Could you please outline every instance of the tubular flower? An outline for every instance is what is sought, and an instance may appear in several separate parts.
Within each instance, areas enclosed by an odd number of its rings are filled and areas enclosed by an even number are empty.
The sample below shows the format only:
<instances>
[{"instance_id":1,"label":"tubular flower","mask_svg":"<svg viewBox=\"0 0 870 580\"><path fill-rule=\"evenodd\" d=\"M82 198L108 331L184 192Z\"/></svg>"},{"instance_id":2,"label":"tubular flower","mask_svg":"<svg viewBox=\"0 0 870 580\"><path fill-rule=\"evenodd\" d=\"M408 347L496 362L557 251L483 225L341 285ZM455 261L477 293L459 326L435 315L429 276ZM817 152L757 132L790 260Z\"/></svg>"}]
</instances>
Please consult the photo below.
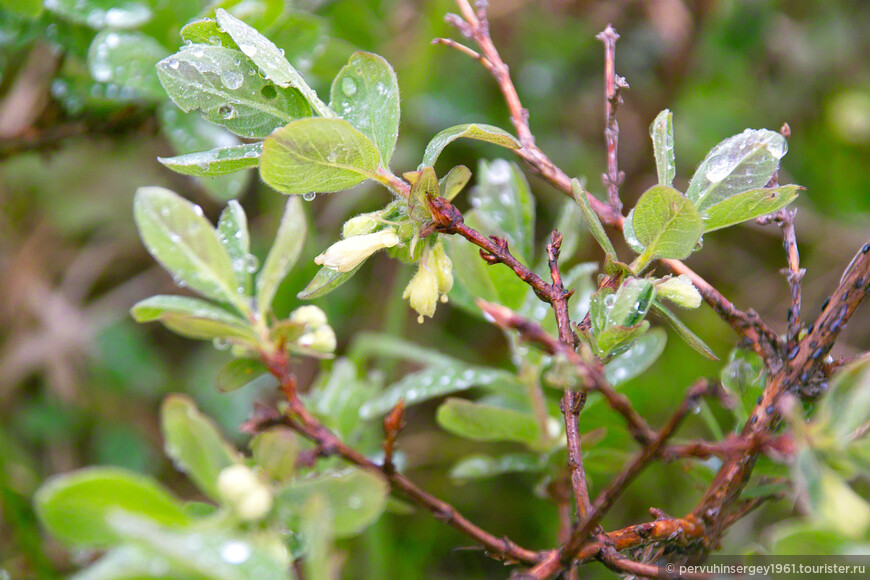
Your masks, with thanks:
<instances>
[{"instance_id":1,"label":"tubular flower","mask_svg":"<svg viewBox=\"0 0 870 580\"><path fill-rule=\"evenodd\" d=\"M399 243L399 239L394 229L388 228L375 233L353 236L342 240L329 247L326 251L315 258L315 263L341 272L348 272L354 269L378 250L395 246Z\"/></svg>"}]
</instances>

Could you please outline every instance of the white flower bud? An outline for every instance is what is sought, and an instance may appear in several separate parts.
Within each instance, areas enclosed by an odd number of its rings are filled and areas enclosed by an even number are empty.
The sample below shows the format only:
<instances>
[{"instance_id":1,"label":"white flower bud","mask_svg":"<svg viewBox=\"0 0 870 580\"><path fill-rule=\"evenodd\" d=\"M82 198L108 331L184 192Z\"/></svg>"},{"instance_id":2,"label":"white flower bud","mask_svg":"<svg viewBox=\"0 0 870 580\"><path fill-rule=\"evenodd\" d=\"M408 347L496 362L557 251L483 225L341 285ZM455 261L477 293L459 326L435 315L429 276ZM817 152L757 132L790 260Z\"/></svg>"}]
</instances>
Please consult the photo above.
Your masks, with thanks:
<instances>
[{"instance_id":1,"label":"white flower bud","mask_svg":"<svg viewBox=\"0 0 870 580\"><path fill-rule=\"evenodd\" d=\"M330 353L334 352L337 345L336 335L331 327L327 325L323 325L312 333L304 335L302 338L311 337L310 343L306 345L310 349L326 353Z\"/></svg>"},{"instance_id":2,"label":"white flower bud","mask_svg":"<svg viewBox=\"0 0 870 580\"><path fill-rule=\"evenodd\" d=\"M291 313L289 318L293 322L306 325L311 329L316 329L328 323L325 313L319 307L312 305L306 305L296 309Z\"/></svg>"},{"instance_id":3,"label":"white flower bud","mask_svg":"<svg viewBox=\"0 0 870 580\"><path fill-rule=\"evenodd\" d=\"M374 253L379 250L397 245L400 241L392 227L378 232L350 237L335 243L324 252L315 258L315 263L342 272L348 272L354 269Z\"/></svg>"},{"instance_id":4,"label":"white flower bud","mask_svg":"<svg viewBox=\"0 0 870 580\"><path fill-rule=\"evenodd\" d=\"M374 231L380 223L380 218L383 211L375 211L377 212L366 213L358 215L346 221L343 226L341 235L345 238L368 234Z\"/></svg>"},{"instance_id":5,"label":"white flower bud","mask_svg":"<svg viewBox=\"0 0 870 580\"><path fill-rule=\"evenodd\" d=\"M219 494L240 518L250 521L262 519L272 507L272 494L268 487L262 482L251 469L244 465L236 464L222 470L218 475L217 486Z\"/></svg>"},{"instance_id":6,"label":"white flower bud","mask_svg":"<svg viewBox=\"0 0 870 580\"><path fill-rule=\"evenodd\" d=\"M691 281L687 275L684 274L677 277L670 278L659 283L656 288L658 296L663 297L675 304L682 307L692 309L699 307L701 303L702 298L699 292L693 285Z\"/></svg>"},{"instance_id":7,"label":"white flower bud","mask_svg":"<svg viewBox=\"0 0 870 580\"><path fill-rule=\"evenodd\" d=\"M424 316L433 317L439 296L439 282L436 274L433 270L429 268L425 260L421 261L417 272L406 288L403 294L403 298L408 299L411 307L419 313L418 321L422 323Z\"/></svg>"}]
</instances>

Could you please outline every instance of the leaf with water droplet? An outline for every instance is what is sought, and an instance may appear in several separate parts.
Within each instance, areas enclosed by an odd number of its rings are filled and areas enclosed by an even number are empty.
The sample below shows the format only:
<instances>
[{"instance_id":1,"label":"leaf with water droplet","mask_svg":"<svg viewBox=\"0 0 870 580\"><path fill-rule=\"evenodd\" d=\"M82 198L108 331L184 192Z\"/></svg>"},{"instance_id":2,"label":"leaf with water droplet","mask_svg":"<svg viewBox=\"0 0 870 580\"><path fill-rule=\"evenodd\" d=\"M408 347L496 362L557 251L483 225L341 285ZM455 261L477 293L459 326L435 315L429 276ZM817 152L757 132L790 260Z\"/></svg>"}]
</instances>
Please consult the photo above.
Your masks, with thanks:
<instances>
[{"instance_id":1,"label":"leaf with water droplet","mask_svg":"<svg viewBox=\"0 0 870 580\"><path fill-rule=\"evenodd\" d=\"M652 307L653 311L667 322L688 345L708 359L713 360L718 360L718 358L709 346L695 334L667 308L654 300Z\"/></svg>"},{"instance_id":2,"label":"leaf with water droplet","mask_svg":"<svg viewBox=\"0 0 870 580\"><path fill-rule=\"evenodd\" d=\"M262 533L255 537L202 526L196 529L183 530L168 528L146 519L122 513L109 517L113 530L128 543L146 548L151 553L168 560L172 565L180 567L185 573L184 577L207 578L211 580L246 580L252 578L259 580L287 580L290 557L280 539L271 533Z\"/></svg>"},{"instance_id":3,"label":"leaf with water droplet","mask_svg":"<svg viewBox=\"0 0 870 580\"><path fill-rule=\"evenodd\" d=\"M774 188L754 189L733 195L718 203L709 207L702 212L705 232L717 230L757 218L774 212L788 205L798 197L798 191L804 188L797 185L787 185Z\"/></svg>"},{"instance_id":4,"label":"leaf with water droplet","mask_svg":"<svg viewBox=\"0 0 870 580\"><path fill-rule=\"evenodd\" d=\"M510 441L533 446L540 444L542 435L538 423L533 414L516 410L482 404L458 398L449 398L437 410L436 419L439 425L446 430L461 437L478 441Z\"/></svg>"},{"instance_id":5,"label":"leaf with water droplet","mask_svg":"<svg viewBox=\"0 0 870 580\"><path fill-rule=\"evenodd\" d=\"M275 239L256 282L256 292L258 308L261 314L265 314L269 309L280 284L295 264L298 259L304 244L307 230L307 224L301 201L296 197L291 197L287 201L280 225Z\"/></svg>"},{"instance_id":6,"label":"leaf with water droplet","mask_svg":"<svg viewBox=\"0 0 870 580\"><path fill-rule=\"evenodd\" d=\"M659 113L650 126L650 134L653 146L659 185L671 187L676 174L674 144L673 121L673 116L670 110L666 109Z\"/></svg>"},{"instance_id":7,"label":"leaf with water droplet","mask_svg":"<svg viewBox=\"0 0 870 580\"><path fill-rule=\"evenodd\" d=\"M138 190L134 198L134 216L142 240L149 252L178 280L206 296L232 304L242 313L247 312L248 306L239 294L236 278L229 255L219 239L216 231L197 207L168 189L157 187L143 187Z\"/></svg>"},{"instance_id":8,"label":"leaf with water droplet","mask_svg":"<svg viewBox=\"0 0 870 580\"><path fill-rule=\"evenodd\" d=\"M485 124L463 124L448 128L435 135L426 147L420 167L429 166L434 166L443 149L452 142L460 138L465 138L492 143L508 149L519 149L522 145L513 135L500 128Z\"/></svg>"},{"instance_id":9,"label":"leaf with water droplet","mask_svg":"<svg viewBox=\"0 0 870 580\"><path fill-rule=\"evenodd\" d=\"M645 249L638 239L633 226L634 209L632 209L626 217L623 223L623 236L628 246L638 254L643 253L644 249Z\"/></svg>"},{"instance_id":10,"label":"leaf with water droplet","mask_svg":"<svg viewBox=\"0 0 870 580\"><path fill-rule=\"evenodd\" d=\"M396 405L399 400L404 400L407 407L424 401L459 392L475 387L481 387L498 391L517 392L523 389L514 374L498 369L473 366L453 358L451 362L442 360L422 370L407 375L385 389L376 397L366 402L360 409L360 417L364 419L372 419L386 413Z\"/></svg>"},{"instance_id":11,"label":"leaf with water droplet","mask_svg":"<svg viewBox=\"0 0 870 580\"><path fill-rule=\"evenodd\" d=\"M716 145L707 155L698 168L690 183L686 196L702 211L736 194L764 187L770 180L778 168L780 160L787 151L787 140L778 133L764 129L760 130L747 129L742 133L729 138Z\"/></svg>"},{"instance_id":12,"label":"leaf with water droplet","mask_svg":"<svg viewBox=\"0 0 870 580\"><path fill-rule=\"evenodd\" d=\"M236 315L221 307L199 299L183 296L157 295L139 302L131 308L131 314L136 321L141 323L158 321L171 330L185 337L203 340L226 339L237 343L253 345L259 344L258 336L247 320Z\"/></svg>"},{"instance_id":13,"label":"leaf with water droplet","mask_svg":"<svg viewBox=\"0 0 870 580\"><path fill-rule=\"evenodd\" d=\"M253 63L239 51L211 45L192 45L183 47L179 52L164 59L157 64L158 77L166 91L176 104L185 111L201 110L209 121L226 127L238 135L253 138L265 138L276 128L292 120L309 116L311 112L310 106L297 89L280 87L260 76ZM241 76L241 84L227 83L225 78L228 71Z\"/></svg>"},{"instance_id":14,"label":"leaf with water droplet","mask_svg":"<svg viewBox=\"0 0 870 580\"><path fill-rule=\"evenodd\" d=\"M44 3L47 10L61 16L65 19L94 29L111 28L119 29L136 28L150 21L153 15L148 3L135 0L52 0Z\"/></svg>"},{"instance_id":15,"label":"leaf with water droplet","mask_svg":"<svg viewBox=\"0 0 870 580\"><path fill-rule=\"evenodd\" d=\"M227 148L219 148L172 157L158 157L158 161L167 167L179 173L202 177L210 177L222 175L257 166L262 150L262 143L250 143Z\"/></svg>"},{"instance_id":16,"label":"leaf with water droplet","mask_svg":"<svg viewBox=\"0 0 870 580\"><path fill-rule=\"evenodd\" d=\"M224 439L214 422L198 410L193 401L184 395L172 394L165 399L161 407L161 429L164 439L165 452L173 461L176 467L187 474L199 489L214 499L221 500L217 483L220 472L227 467L243 463L243 457L231 444Z\"/></svg>"},{"instance_id":17,"label":"leaf with water droplet","mask_svg":"<svg viewBox=\"0 0 870 580\"><path fill-rule=\"evenodd\" d=\"M243 53L254 62L264 75L268 79L280 87L293 87L299 90L305 99L320 116L327 117L333 117L334 113L318 98L316 94L305 81L301 74L293 68L276 45L252 27L219 7L216 13L217 25L225 32L230 35Z\"/></svg>"},{"instance_id":18,"label":"leaf with water droplet","mask_svg":"<svg viewBox=\"0 0 870 580\"><path fill-rule=\"evenodd\" d=\"M246 264L250 249L250 238L246 215L241 205L235 200L230 200L220 216L217 226L218 238L229 254L239 287L243 288L246 296L250 296L251 282L251 274L247 269Z\"/></svg>"},{"instance_id":19,"label":"leaf with water droplet","mask_svg":"<svg viewBox=\"0 0 870 580\"><path fill-rule=\"evenodd\" d=\"M329 119L313 117L294 121L276 131L265 141L260 164L260 173L264 181L273 188L285 194L303 194L311 192L332 192L350 188L369 178L376 178L380 157L377 148L368 138L342 119Z\"/></svg>"},{"instance_id":20,"label":"leaf with water droplet","mask_svg":"<svg viewBox=\"0 0 870 580\"><path fill-rule=\"evenodd\" d=\"M292 477L296 468L296 458L300 450L300 445L295 433L286 427L275 426L258 434L251 440L250 445L254 462L272 481L279 483L287 483Z\"/></svg>"},{"instance_id":21,"label":"leaf with water droplet","mask_svg":"<svg viewBox=\"0 0 870 580\"><path fill-rule=\"evenodd\" d=\"M37 491L34 497L36 512L43 525L55 536L73 546L88 547L107 547L120 541L119 536L108 523L108 515L113 512L122 512L136 514L168 526L185 527L191 522L180 502L152 478L114 467L91 467L49 478Z\"/></svg>"},{"instance_id":22,"label":"leaf with water droplet","mask_svg":"<svg viewBox=\"0 0 870 580\"><path fill-rule=\"evenodd\" d=\"M217 44L226 48L235 50L239 50L238 46L229 34L220 29L216 20L210 18L206 18L188 23L180 31L182 38L186 43L193 44L210 44L215 45L215 39L217 39Z\"/></svg>"},{"instance_id":23,"label":"leaf with water droplet","mask_svg":"<svg viewBox=\"0 0 870 580\"><path fill-rule=\"evenodd\" d=\"M638 241L645 248L640 260L645 265L649 260L660 258L685 259L694 250L703 230L702 220L694 204L675 189L660 185L652 187L645 192L632 211L632 227Z\"/></svg>"},{"instance_id":24,"label":"leaf with water droplet","mask_svg":"<svg viewBox=\"0 0 870 580\"><path fill-rule=\"evenodd\" d=\"M99 32L94 38L88 52L88 67L93 78L99 82L111 83L120 87L118 97L156 100L163 99L165 94L159 82L154 68L157 62L167 55L168 51L153 38L137 31L123 31L110 29Z\"/></svg>"},{"instance_id":25,"label":"leaf with water droplet","mask_svg":"<svg viewBox=\"0 0 870 580\"><path fill-rule=\"evenodd\" d=\"M361 264L352 270L344 272L331 268L325 266L320 268L314 277L304 289L297 294L297 298L307 300L317 298L327 294L346 282L356 274L362 265Z\"/></svg>"},{"instance_id":26,"label":"leaf with water droplet","mask_svg":"<svg viewBox=\"0 0 870 580\"><path fill-rule=\"evenodd\" d=\"M387 61L377 55L364 52L355 52L332 82L330 108L361 132L371 139L379 151L383 165L387 166L394 150L398 135L400 114L399 89L395 73Z\"/></svg>"},{"instance_id":27,"label":"leaf with water droplet","mask_svg":"<svg viewBox=\"0 0 870 580\"><path fill-rule=\"evenodd\" d=\"M610 360L605 366L605 377L611 385L616 386L626 382L646 371L659 357L664 350L667 339L667 333L662 328L654 328L642 336L624 352Z\"/></svg>"},{"instance_id":28,"label":"leaf with water droplet","mask_svg":"<svg viewBox=\"0 0 870 580\"><path fill-rule=\"evenodd\" d=\"M228 130L206 120L197 112L183 112L170 102L163 102L160 107L158 118L162 132L167 138L175 151L180 157L188 154L203 153L207 150L218 149L231 149L241 145L240 140ZM198 178L198 181L211 196L220 201L239 196L251 177L251 171L241 170L236 173ZM201 158L188 160L197 162L196 168L205 173L204 167L209 168L213 163L206 164ZM180 161L193 171L194 166Z\"/></svg>"},{"instance_id":29,"label":"leaf with water droplet","mask_svg":"<svg viewBox=\"0 0 870 580\"><path fill-rule=\"evenodd\" d=\"M332 527L336 537L347 537L358 533L376 521L384 510L388 493L388 486L383 478L370 472L357 469L346 469L339 471L326 471L295 482L278 493L275 498L275 510L279 521L290 521L299 515L300 509L312 496L321 495L326 498L332 518Z\"/></svg>"}]
</instances>

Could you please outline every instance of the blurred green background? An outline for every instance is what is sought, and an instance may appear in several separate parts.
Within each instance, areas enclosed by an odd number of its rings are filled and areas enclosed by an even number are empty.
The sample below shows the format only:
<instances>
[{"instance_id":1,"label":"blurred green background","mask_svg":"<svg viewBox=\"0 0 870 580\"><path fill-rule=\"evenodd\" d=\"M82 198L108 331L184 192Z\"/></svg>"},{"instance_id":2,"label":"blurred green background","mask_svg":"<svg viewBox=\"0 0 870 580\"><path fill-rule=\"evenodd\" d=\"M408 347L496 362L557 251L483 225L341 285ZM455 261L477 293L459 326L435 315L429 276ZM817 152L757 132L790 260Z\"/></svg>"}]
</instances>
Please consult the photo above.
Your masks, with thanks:
<instances>
[{"instance_id":1,"label":"blurred green background","mask_svg":"<svg viewBox=\"0 0 870 580\"><path fill-rule=\"evenodd\" d=\"M197 182L164 169L154 158L172 151L158 130L154 106L136 102L74 108L51 89L55 71L83 56L59 50L48 30L82 38L85 47L95 32L44 13L38 24L23 28L13 10L0 12L0 565L16 578L63 576L82 562L39 531L29 496L47 476L91 464L118 465L158 476L186 498L197 493L162 455L156 408L164 393L187 392L241 443L237 428L261 394L247 390L221 396L212 389L214 374L230 354L131 321L126 311L138 299L173 288L171 278L145 253L134 228L130 203L138 185L165 185L200 203L214 220L222 208ZM779 182L805 185L796 222L805 277L804 309L812 318L866 235L870 197L870 2L854 2L501 0L491 2L492 34L510 68L539 144L569 175L586 176L589 189L600 195L604 163L602 46L593 36L611 22L622 36L617 46L617 70L631 85L619 110L621 167L627 174L622 196L628 208L656 180L647 127L661 108L670 107L675 117L678 187L684 187L698 162L713 145L747 127L777 129L787 121L793 133ZM450 125L478 121L510 128L497 86L477 63L430 40L456 34L442 18L456 7L451 1L340 0L296 3L320 16L330 39L320 47L309 78L322 91L354 49L383 54L397 70L404 114L393 171L414 170L430 137ZM448 305L422 326L400 296L413 271L380 255L343 288L315 302L327 312L343 353L361 330L393 334L472 362L509 367L508 352L502 333ZM555 507L533 493L536 478L519 474L455 487L445 473L469 446L433 426L433 404L412 408L402 440L412 478L489 529L537 549L553 545L557 528ZM426 513L385 516L362 536L342 544L345 578L502 578L507 572ZM741 308L755 308L776 330L783 330L788 299L779 229L748 225L707 236L704 249L687 262ZM299 304L295 296L317 270L311 259L337 238L342 222L353 213L383 207L388 194L371 186L338 195L325 195L306 205L311 225L304 262L283 285L275 310L284 315ZM662 359L623 390L654 425L661 422L696 376L717 376L723 364L704 360L679 341L671 340ZM638 480L604 522L607 530L647 519L651 505L677 515L691 509L706 485L679 463L653 466ZM248 213L261 258L271 242L285 199L249 175L239 198ZM792 513L787 501L770 505L738 524L724 541L728 551L764 544L766 524ZM723 359L735 342L735 335L706 306L682 317ZM445 151L439 169L506 154L502 149L460 141ZM538 236L546 235L564 198L530 175L538 206ZM858 315L833 355L851 355L870 346L870 329ZM593 492L603 486L624 457L590 457ZM700 417L692 417L682 435L711 436ZM303 361L300 384L308 384L323 363ZM589 237L577 260L602 259ZM386 365L388 383L412 367ZM15 99L23 77L30 90L25 106Z\"/></svg>"}]
</instances>

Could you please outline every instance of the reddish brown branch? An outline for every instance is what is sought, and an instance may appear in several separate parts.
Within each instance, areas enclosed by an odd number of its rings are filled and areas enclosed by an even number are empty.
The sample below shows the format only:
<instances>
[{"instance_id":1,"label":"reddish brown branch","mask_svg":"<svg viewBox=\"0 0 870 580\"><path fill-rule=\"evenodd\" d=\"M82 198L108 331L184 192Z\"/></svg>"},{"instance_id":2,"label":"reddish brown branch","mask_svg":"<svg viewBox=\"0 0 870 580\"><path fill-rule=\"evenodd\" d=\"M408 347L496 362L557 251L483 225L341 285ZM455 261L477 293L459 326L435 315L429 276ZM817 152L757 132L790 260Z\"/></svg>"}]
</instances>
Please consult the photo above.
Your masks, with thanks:
<instances>
[{"instance_id":1,"label":"reddish brown branch","mask_svg":"<svg viewBox=\"0 0 870 580\"><path fill-rule=\"evenodd\" d=\"M624 78L615 73L615 47L619 36L610 24L604 30L595 37L605 45L605 137L607 156L607 172L602 175L603 182L607 190L609 202L616 212L621 213L622 205L619 195L619 190L625 178L624 172L619 171L617 158L619 134L619 128L616 116L617 109L622 100L620 90L629 87Z\"/></svg>"},{"instance_id":2,"label":"reddish brown branch","mask_svg":"<svg viewBox=\"0 0 870 580\"><path fill-rule=\"evenodd\" d=\"M521 547L506 537L498 538L468 520L451 505L427 493L402 474L377 464L346 444L313 416L297 396L296 381L289 364L289 359L285 353L264 354L263 360L269 370L279 381L288 403L287 413L283 414L273 409L262 407L255 409L255 416L244 426L247 431L256 432L276 424L285 424L318 445L324 455L337 455L351 463L385 478L392 488L400 491L417 504L427 508L434 516L483 546L491 556L504 560L532 564L538 561L539 553Z\"/></svg>"}]
</instances>

